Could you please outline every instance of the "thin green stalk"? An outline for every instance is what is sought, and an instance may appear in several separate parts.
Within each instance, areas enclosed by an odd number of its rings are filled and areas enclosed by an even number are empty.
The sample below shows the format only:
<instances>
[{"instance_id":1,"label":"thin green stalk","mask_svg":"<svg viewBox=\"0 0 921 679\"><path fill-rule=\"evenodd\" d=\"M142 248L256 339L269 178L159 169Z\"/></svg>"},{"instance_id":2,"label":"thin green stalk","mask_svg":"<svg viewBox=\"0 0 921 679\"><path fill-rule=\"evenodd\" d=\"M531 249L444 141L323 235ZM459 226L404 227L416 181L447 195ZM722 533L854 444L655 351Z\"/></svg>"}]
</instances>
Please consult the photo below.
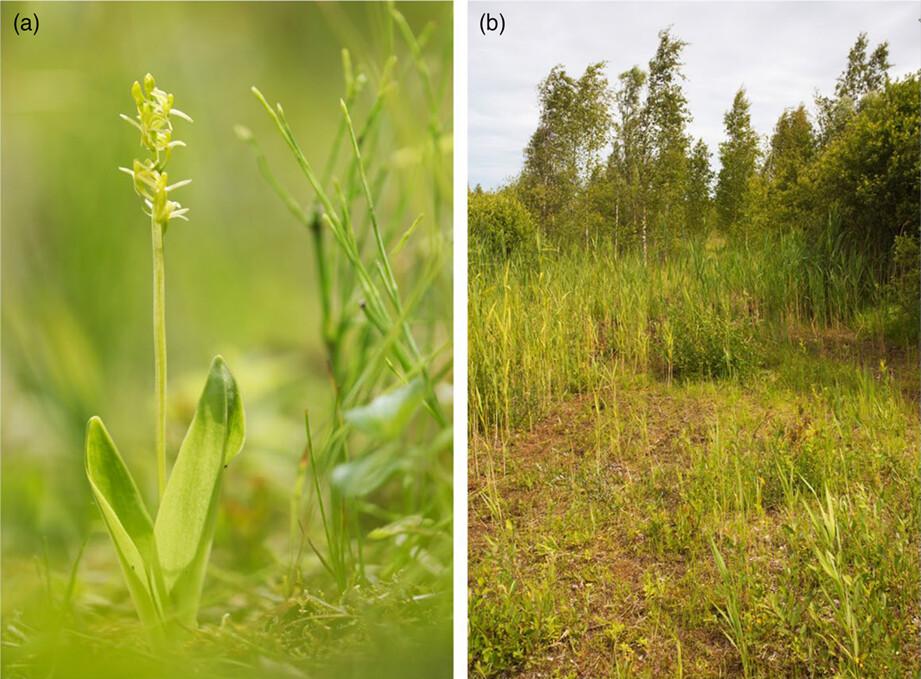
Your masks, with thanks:
<instances>
[{"instance_id":1,"label":"thin green stalk","mask_svg":"<svg viewBox=\"0 0 921 679\"><path fill-rule=\"evenodd\" d=\"M397 315L401 315L402 310L397 283L390 264L386 247L384 243L377 218L373 197L366 175L359 145L354 129L347 105L344 101L340 99L340 106L343 112L349 133L362 187L368 207L373 232L378 250L382 278ZM422 374L428 393L428 399L431 411L440 426L444 426L447 421L442 412L429 377L427 369L423 365ZM421 359L421 353L409 328L408 323L404 321L402 325L406 342L411 352L417 360Z\"/></svg>"},{"instance_id":2,"label":"thin green stalk","mask_svg":"<svg viewBox=\"0 0 921 679\"><path fill-rule=\"evenodd\" d=\"M312 217L309 225L314 243L317 271L320 287L321 309L323 317L323 337L335 380L339 379L339 346L337 326L332 316L332 307L333 285L327 260L322 227L321 211L322 207L319 198L315 197L311 211ZM346 99L352 103L361 90L364 82L363 76L355 77L353 72L350 55L347 49L342 50L342 61L346 87ZM322 176L322 185L328 185L339 156L341 144L345 131L344 121L340 121Z\"/></svg>"},{"instance_id":3,"label":"thin green stalk","mask_svg":"<svg viewBox=\"0 0 921 679\"><path fill-rule=\"evenodd\" d=\"M314 244L314 250L321 295L322 332L324 343L328 353L333 375L338 379L339 361L338 343L336 341L334 325L332 317L332 286L328 267L324 240L319 213L315 212L309 227Z\"/></svg>"},{"instance_id":4,"label":"thin green stalk","mask_svg":"<svg viewBox=\"0 0 921 679\"><path fill-rule=\"evenodd\" d=\"M373 233L384 272L384 282L395 308L399 311L399 299L397 283L391 267L377 218L373 196L368 183L361 156L360 149L348 108L344 100L340 100L340 106L344 116L352 145L361 184L367 202Z\"/></svg>"},{"instance_id":5,"label":"thin green stalk","mask_svg":"<svg viewBox=\"0 0 921 679\"><path fill-rule=\"evenodd\" d=\"M260 172L273 190L283 202L295 218L310 231L313 242L320 289L322 321L322 338L328 352L333 374L338 377L338 356L335 326L332 316L332 288L321 225L319 205L314 208L310 217L297 201L277 179L271 169L263 152L250 131L240 125L237 129L237 135L252 146Z\"/></svg>"},{"instance_id":6,"label":"thin green stalk","mask_svg":"<svg viewBox=\"0 0 921 679\"><path fill-rule=\"evenodd\" d=\"M416 70L419 75L429 108L429 122L428 126L433 156L433 168L438 174L441 166L441 152L439 142L442 130L438 110L438 102L432 82L431 71L422 56L422 46L427 38L426 32L432 29L433 24L429 24L417 38L403 15L395 7L391 6L390 13L397 25L411 53ZM437 175L434 182L434 215L436 224L441 224L442 187Z\"/></svg>"},{"instance_id":7,"label":"thin green stalk","mask_svg":"<svg viewBox=\"0 0 921 679\"><path fill-rule=\"evenodd\" d=\"M161 501L165 491L167 478L166 467L166 396L167 362L165 308L165 275L163 245L163 226L152 216L151 221L153 272L153 317L155 372L156 434L155 441L157 461L158 489L158 497Z\"/></svg>"},{"instance_id":8,"label":"thin green stalk","mask_svg":"<svg viewBox=\"0 0 921 679\"><path fill-rule=\"evenodd\" d=\"M276 124L284 139L294 154L296 160L315 192L325 210L321 217L328 224L347 257L354 267L366 296L364 311L379 330L383 330L391 321L368 271L360 260L351 230L346 230L337 215L334 205L319 183L310 165L296 141L284 117L283 110L280 105L273 109L258 89L253 86L252 90ZM398 358L405 367L409 364L409 360L401 351Z\"/></svg>"}]
</instances>

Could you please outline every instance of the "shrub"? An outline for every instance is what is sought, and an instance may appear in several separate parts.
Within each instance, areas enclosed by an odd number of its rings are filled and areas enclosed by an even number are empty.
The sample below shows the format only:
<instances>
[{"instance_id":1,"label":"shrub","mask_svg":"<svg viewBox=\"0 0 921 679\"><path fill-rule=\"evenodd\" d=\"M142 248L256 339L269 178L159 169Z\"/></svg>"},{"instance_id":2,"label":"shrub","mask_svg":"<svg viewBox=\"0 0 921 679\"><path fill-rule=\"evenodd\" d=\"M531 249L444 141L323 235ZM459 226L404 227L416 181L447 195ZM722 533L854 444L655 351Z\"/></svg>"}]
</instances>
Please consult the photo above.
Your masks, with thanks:
<instances>
[{"instance_id":1,"label":"shrub","mask_svg":"<svg viewBox=\"0 0 921 679\"><path fill-rule=\"evenodd\" d=\"M469 232L472 244L494 255L507 257L531 241L534 231L533 223L527 210L521 202L507 191L502 191L493 193L476 190L468 193L468 214Z\"/></svg>"},{"instance_id":2,"label":"shrub","mask_svg":"<svg viewBox=\"0 0 921 679\"><path fill-rule=\"evenodd\" d=\"M916 341L921 323L921 305L919 305L919 289L921 289L921 277L919 245L918 239L910 235L898 235L894 241L891 257L891 275L886 287L886 296L896 309L896 320L890 329L893 333L903 337L909 341Z\"/></svg>"},{"instance_id":3,"label":"shrub","mask_svg":"<svg viewBox=\"0 0 921 679\"><path fill-rule=\"evenodd\" d=\"M656 324L655 345L659 358L663 361L668 377L687 379L701 378L712 379L737 376L744 373L757 364L756 348L750 322L729 317L712 308L685 305L669 305L666 317Z\"/></svg>"},{"instance_id":4,"label":"shrub","mask_svg":"<svg viewBox=\"0 0 921 679\"><path fill-rule=\"evenodd\" d=\"M816 165L814 179L817 214L820 218L833 209L839 212L850 242L861 244L865 239L875 257L890 251L898 234L919 232L918 179L921 167L918 137L921 132L921 118L918 114L918 75L911 75L900 80L887 83L882 91L870 94L861 101L861 109L823 154Z\"/></svg>"}]
</instances>

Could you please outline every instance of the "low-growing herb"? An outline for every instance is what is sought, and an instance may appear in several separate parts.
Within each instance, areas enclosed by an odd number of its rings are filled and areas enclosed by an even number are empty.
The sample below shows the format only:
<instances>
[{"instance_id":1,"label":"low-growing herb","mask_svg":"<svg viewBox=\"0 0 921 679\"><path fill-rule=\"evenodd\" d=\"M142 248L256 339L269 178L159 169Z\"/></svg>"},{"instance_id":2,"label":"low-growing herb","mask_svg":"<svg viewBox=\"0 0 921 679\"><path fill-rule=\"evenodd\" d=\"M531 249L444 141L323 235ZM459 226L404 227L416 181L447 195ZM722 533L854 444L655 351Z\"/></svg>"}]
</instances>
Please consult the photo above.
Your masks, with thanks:
<instances>
[{"instance_id":1,"label":"low-growing herb","mask_svg":"<svg viewBox=\"0 0 921 679\"><path fill-rule=\"evenodd\" d=\"M166 447L166 365L164 237L172 218L185 219L188 210L169 197L172 191L191 182L187 180L169 184L166 167L173 150L186 144L173 138L173 116L191 122L191 118L173 106L174 96L158 88L152 75L146 74L142 84L136 81L130 90L138 111L136 117L120 116L140 131L140 142L150 155L143 160L134 160L132 168L119 168L132 177L135 191L142 198L145 212L150 218L153 256L153 315L155 358L156 440L159 505L153 520L133 478L100 417L91 418L87 427L85 453L86 474L116 551L131 595L140 618L154 641L160 642L196 625L199 602L215 527L223 471L230 460L241 450L244 439L244 413L236 383L222 357L215 356L189 429L181 445L171 474L167 474Z\"/></svg>"}]
</instances>

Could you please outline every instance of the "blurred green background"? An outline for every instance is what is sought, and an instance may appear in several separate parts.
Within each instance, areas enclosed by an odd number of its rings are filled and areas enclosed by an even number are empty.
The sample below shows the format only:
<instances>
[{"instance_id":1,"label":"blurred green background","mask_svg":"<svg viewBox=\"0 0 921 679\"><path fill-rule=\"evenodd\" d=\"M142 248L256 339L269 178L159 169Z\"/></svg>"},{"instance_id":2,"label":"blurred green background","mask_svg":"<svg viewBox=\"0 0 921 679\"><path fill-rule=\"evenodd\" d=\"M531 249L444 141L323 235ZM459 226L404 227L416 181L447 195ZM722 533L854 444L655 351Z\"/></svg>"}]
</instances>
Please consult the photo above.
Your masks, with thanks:
<instances>
[{"instance_id":1,"label":"blurred green background","mask_svg":"<svg viewBox=\"0 0 921 679\"><path fill-rule=\"evenodd\" d=\"M150 231L128 177L116 170L142 155L135 130L117 118L119 113L134 114L129 85L150 71L195 123L177 122L175 136L189 146L175 152L169 168L171 181L190 177L194 182L176 197L190 210L190 223L174 222L166 236L167 326L169 352L170 450L176 451L213 354L223 353L237 376L248 414L248 445L228 480L226 504L240 514L224 539L244 543L235 562L249 558L257 569L275 546L283 552L287 535L286 498L304 441L303 409L326 412L331 397L319 327L319 308L309 233L296 223L259 174L251 149L234 136L235 123L252 128L280 180L307 206L313 198L288 151L249 87L256 84L272 102L280 100L310 162L322 168L341 114L338 103L344 89L340 52L346 46L373 86L388 53L397 53L398 96L389 96L377 152L392 169L379 201L381 215L401 233L419 213L425 215L420 229L450 243L450 123L445 130L443 168L435 174L421 159L428 129L427 94L413 73L412 58L388 22L387 5L372 3L2 3L2 497L3 611L7 617L21 610L42 582L36 559L64 574L90 534L89 569L94 545L107 546L84 476L82 442L87 418L102 415L149 501L154 495ZM417 35L431 24L425 49L443 121L451 121L451 3L410 3L398 6ZM426 339L450 337L451 275L448 255L444 274L423 304ZM397 276L411 279L431 237L397 257ZM39 15L38 35L15 37L11 18L18 12ZM433 210L436 183L448 209ZM363 120L369 96L352 116Z\"/></svg>"}]
</instances>

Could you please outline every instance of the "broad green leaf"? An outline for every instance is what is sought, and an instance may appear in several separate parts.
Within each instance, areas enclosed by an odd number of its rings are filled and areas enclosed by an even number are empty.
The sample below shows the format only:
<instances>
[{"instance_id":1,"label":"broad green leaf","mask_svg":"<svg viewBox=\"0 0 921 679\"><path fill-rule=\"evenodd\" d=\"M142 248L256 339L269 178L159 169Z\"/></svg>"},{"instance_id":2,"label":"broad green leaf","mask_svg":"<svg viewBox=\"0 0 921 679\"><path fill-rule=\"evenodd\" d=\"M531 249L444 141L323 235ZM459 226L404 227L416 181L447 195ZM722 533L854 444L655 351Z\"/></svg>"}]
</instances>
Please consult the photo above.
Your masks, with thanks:
<instances>
[{"instance_id":1,"label":"broad green leaf","mask_svg":"<svg viewBox=\"0 0 921 679\"><path fill-rule=\"evenodd\" d=\"M160 631L166 592L159 563L153 525L140 493L132 477L101 419L94 417L89 420L86 434L85 457L86 474L107 528L114 544L131 595L143 623L157 636Z\"/></svg>"},{"instance_id":2,"label":"broad green leaf","mask_svg":"<svg viewBox=\"0 0 921 679\"><path fill-rule=\"evenodd\" d=\"M236 382L223 360L222 356L216 356L212 363L212 371L215 362L219 361L227 378L228 398L228 408L229 418L227 440L225 444L225 453L224 462L226 466L242 449L245 441L245 421L243 405Z\"/></svg>"},{"instance_id":3,"label":"broad green leaf","mask_svg":"<svg viewBox=\"0 0 921 679\"><path fill-rule=\"evenodd\" d=\"M411 534L430 535L434 534L434 521L417 514L403 517L392 523L376 528L369 532L368 537L375 540L381 540L405 534Z\"/></svg>"},{"instance_id":4,"label":"broad green leaf","mask_svg":"<svg viewBox=\"0 0 921 679\"><path fill-rule=\"evenodd\" d=\"M331 480L334 487L345 497L358 497L366 495L382 485L402 464L402 459L396 455L397 449L393 446L386 446L355 460L338 465L332 471Z\"/></svg>"},{"instance_id":5,"label":"broad green leaf","mask_svg":"<svg viewBox=\"0 0 921 679\"><path fill-rule=\"evenodd\" d=\"M344 420L358 430L376 438L387 439L397 438L421 402L424 394L423 382L419 377L404 386L385 394L380 395L366 405L353 408L344 413Z\"/></svg>"},{"instance_id":6,"label":"broad green leaf","mask_svg":"<svg viewBox=\"0 0 921 679\"><path fill-rule=\"evenodd\" d=\"M356 459L338 465L333 469L331 477L332 484L345 497L362 497L375 490L388 480L393 473L402 468L412 467L450 447L453 440L453 429L449 427L442 430L430 441L423 446L407 449L393 445L385 445L370 453Z\"/></svg>"},{"instance_id":7,"label":"broad green leaf","mask_svg":"<svg viewBox=\"0 0 921 679\"><path fill-rule=\"evenodd\" d=\"M181 447L166 487L158 513L154 530L167 589L178 620L182 625L195 627L199 601L214 532L223 470L227 462L239 452L244 440L244 414L236 383L222 358L218 355L213 361L193 419Z\"/></svg>"}]
</instances>

